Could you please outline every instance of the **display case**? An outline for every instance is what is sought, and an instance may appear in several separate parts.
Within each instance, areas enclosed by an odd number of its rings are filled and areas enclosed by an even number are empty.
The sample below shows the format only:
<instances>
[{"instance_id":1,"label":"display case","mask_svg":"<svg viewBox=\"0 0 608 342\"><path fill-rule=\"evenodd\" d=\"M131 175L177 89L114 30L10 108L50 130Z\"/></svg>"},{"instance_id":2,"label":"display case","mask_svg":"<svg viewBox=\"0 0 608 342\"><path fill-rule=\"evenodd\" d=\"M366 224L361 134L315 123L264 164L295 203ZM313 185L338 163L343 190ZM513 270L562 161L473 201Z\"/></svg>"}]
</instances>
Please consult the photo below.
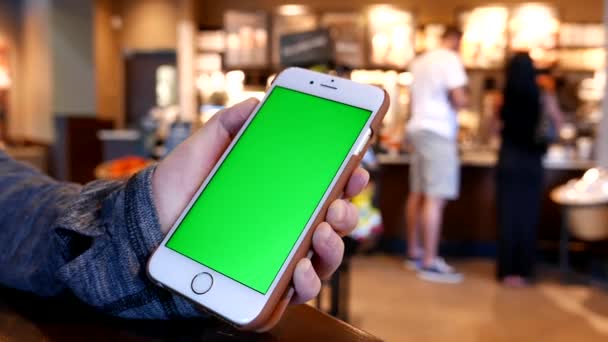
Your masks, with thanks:
<instances>
[{"instance_id":1,"label":"display case","mask_svg":"<svg viewBox=\"0 0 608 342\"><path fill-rule=\"evenodd\" d=\"M539 67L545 67L553 64L557 59L557 52L556 52L560 22L558 18L558 13L556 9L550 5L538 3L526 3L513 7L508 23L509 39L509 47L511 51L529 51L532 58Z\"/></svg>"},{"instance_id":2,"label":"display case","mask_svg":"<svg viewBox=\"0 0 608 342\"><path fill-rule=\"evenodd\" d=\"M365 56L365 18L361 13L355 12L329 12L321 15L320 26L328 30L333 43L333 50L336 65L352 68L361 68L365 66L366 59Z\"/></svg>"},{"instance_id":3,"label":"display case","mask_svg":"<svg viewBox=\"0 0 608 342\"><path fill-rule=\"evenodd\" d=\"M605 37L604 30L604 25L600 23L563 23L560 27L559 37L558 64L561 69L577 71L597 71L604 68L606 55L604 48L604 41Z\"/></svg>"},{"instance_id":4,"label":"display case","mask_svg":"<svg viewBox=\"0 0 608 342\"><path fill-rule=\"evenodd\" d=\"M281 36L308 31L312 31L318 28L318 21L317 17L308 7L301 5L283 5L278 7L276 12L273 16L272 21L272 33L271 56L272 66L276 68L280 66L280 42Z\"/></svg>"},{"instance_id":5,"label":"display case","mask_svg":"<svg viewBox=\"0 0 608 342\"><path fill-rule=\"evenodd\" d=\"M401 69L405 69L415 55L414 46L415 23L412 13L407 11L401 10L391 6L383 5L371 6L368 12L368 25L370 44L370 65L373 67L379 67Z\"/></svg>"},{"instance_id":6,"label":"display case","mask_svg":"<svg viewBox=\"0 0 608 342\"><path fill-rule=\"evenodd\" d=\"M254 12L247 12L230 10L225 13L224 18L224 26L226 33L225 68L262 68L268 66L268 17L266 13L258 11Z\"/></svg>"},{"instance_id":7,"label":"display case","mask_svg":"<svg viewBox=\"0 0 608 342\"><path fill-rule=\"evenodd\" d=\"M506 56L507 40L507 23L509 15L507 7L503 6L486 6L467 11L460 15L460 20L463 31L461 54L465 66L469 68L479 68L483 69L496 68L503 68Z\"/></svg>"}]
</instances>

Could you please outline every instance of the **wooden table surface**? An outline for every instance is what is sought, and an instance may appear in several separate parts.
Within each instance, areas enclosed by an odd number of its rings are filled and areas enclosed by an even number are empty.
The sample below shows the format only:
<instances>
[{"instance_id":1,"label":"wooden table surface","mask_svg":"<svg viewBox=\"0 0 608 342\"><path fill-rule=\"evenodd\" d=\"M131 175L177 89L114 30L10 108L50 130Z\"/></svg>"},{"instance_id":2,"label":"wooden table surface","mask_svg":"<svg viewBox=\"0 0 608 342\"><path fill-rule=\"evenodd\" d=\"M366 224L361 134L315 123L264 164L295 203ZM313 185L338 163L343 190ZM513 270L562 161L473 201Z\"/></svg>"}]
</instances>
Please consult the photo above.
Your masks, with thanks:
<instances>
[{"instance_id":1,"label":"wooden table surface","mask_svg":"<svg viewBox=\"0 0 608 342\"><path fill-rule=\"evenodd\" d=\"M61 299L42 299L30 294L0 288L0 342L23 341L198 341L380 341L375 337L306 305L293 306L289 308L279 325L269 332L264 334L245 333L215 319L204 319L169 321L148 321L116 319L96 312L69 297Z\"/></svg>"}]
</instances>

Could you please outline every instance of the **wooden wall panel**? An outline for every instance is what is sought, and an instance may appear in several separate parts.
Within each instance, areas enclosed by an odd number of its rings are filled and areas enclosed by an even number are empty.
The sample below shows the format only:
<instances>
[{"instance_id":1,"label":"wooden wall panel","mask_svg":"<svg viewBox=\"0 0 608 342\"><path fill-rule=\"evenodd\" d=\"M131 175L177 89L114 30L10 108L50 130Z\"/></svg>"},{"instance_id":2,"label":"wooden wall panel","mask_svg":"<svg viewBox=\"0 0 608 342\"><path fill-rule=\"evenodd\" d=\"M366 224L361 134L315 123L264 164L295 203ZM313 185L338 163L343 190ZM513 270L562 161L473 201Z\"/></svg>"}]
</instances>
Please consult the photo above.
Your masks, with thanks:
<instances>
[{"instance_id":1,"label":"wooden wall panel","mask_svg":"<svg viewBox=\"0 0 608 342\"><path fill-rule=\"evenodd\" d=\"M487 0L460 0L408 1L385 0L380 3L390 4L414 11L420 23L452 23L459 10L491 3ZM223 0L221 1L200 1L198 17L201 25L216 26L222 24L223 12L228 9L234 9L253 10L258 9L270 11L285 2L277 0L260 0L256 1L238 0ZM566 0L544 1L555 5L559 9L561 18L566 21L590 21L599 22L603 19L602 14L603 0L582 0L578 1ZM376 2L368 0L307 0L295 2L309 5L314 9L318 11L343 10L360 10ZM493 3L514 4L524 2L520 0L504 0Z\"/></svg>"}]
</instances>

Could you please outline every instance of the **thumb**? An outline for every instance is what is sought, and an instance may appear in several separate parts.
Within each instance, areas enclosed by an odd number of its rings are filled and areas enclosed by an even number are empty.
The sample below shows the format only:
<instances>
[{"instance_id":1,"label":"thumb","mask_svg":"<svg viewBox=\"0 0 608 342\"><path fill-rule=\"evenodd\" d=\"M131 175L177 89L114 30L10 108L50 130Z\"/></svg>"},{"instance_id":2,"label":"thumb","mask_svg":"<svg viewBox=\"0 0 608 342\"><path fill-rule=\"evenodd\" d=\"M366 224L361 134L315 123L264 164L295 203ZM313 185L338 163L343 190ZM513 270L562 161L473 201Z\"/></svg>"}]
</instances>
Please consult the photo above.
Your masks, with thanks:
<instances>
[{"instance_id":1,"label":"thumb","mask_svg":"<svg viewBox=\"0 0 608 342\"><path fill-rule=\"evenodd\" d=\"M177 147L157 166L152 181L154 203L158 214L162 232L166 234L197 190L201 183L209 174L238 131L249 117L259 102L252 98L219 112L205 125Z\"/></svg>"}]
</instances>

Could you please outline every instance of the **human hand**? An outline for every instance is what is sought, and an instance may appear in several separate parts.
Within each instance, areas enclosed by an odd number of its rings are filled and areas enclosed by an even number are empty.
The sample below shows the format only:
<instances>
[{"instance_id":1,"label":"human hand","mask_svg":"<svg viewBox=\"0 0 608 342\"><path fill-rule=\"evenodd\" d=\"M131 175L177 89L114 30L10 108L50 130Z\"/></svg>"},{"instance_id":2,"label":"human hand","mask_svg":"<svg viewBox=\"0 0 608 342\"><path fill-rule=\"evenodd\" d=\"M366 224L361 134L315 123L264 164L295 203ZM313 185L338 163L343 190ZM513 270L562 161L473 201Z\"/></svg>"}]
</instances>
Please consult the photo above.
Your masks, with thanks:
<instances>
[{"instance_id":1,"label":"human hand","mask_svg":"<svg viewBox=\"0 0 608 342\"><path fill-rule=\"evenodd\" d=\"M202 128L180 145L158 164L152 180L154 203L158 214L162 233L166 235L172 226L233 139L259 102L254 99L249 99L217 114ZM358 214L356 207L346 200L339 199L331 203L325 220L315 228L312 241L314 256L311 260L305 258L298 262L293 277L295 293L292 303L303 303L315 297L319 293L322 279L328 278L339 266L343 257L344 245L340 237L348 234L357 226ZM353 172L344 192L346 198L354 196L363 190L369 179L368 172L360 168Z\"/></svg>"}]
</instances>

